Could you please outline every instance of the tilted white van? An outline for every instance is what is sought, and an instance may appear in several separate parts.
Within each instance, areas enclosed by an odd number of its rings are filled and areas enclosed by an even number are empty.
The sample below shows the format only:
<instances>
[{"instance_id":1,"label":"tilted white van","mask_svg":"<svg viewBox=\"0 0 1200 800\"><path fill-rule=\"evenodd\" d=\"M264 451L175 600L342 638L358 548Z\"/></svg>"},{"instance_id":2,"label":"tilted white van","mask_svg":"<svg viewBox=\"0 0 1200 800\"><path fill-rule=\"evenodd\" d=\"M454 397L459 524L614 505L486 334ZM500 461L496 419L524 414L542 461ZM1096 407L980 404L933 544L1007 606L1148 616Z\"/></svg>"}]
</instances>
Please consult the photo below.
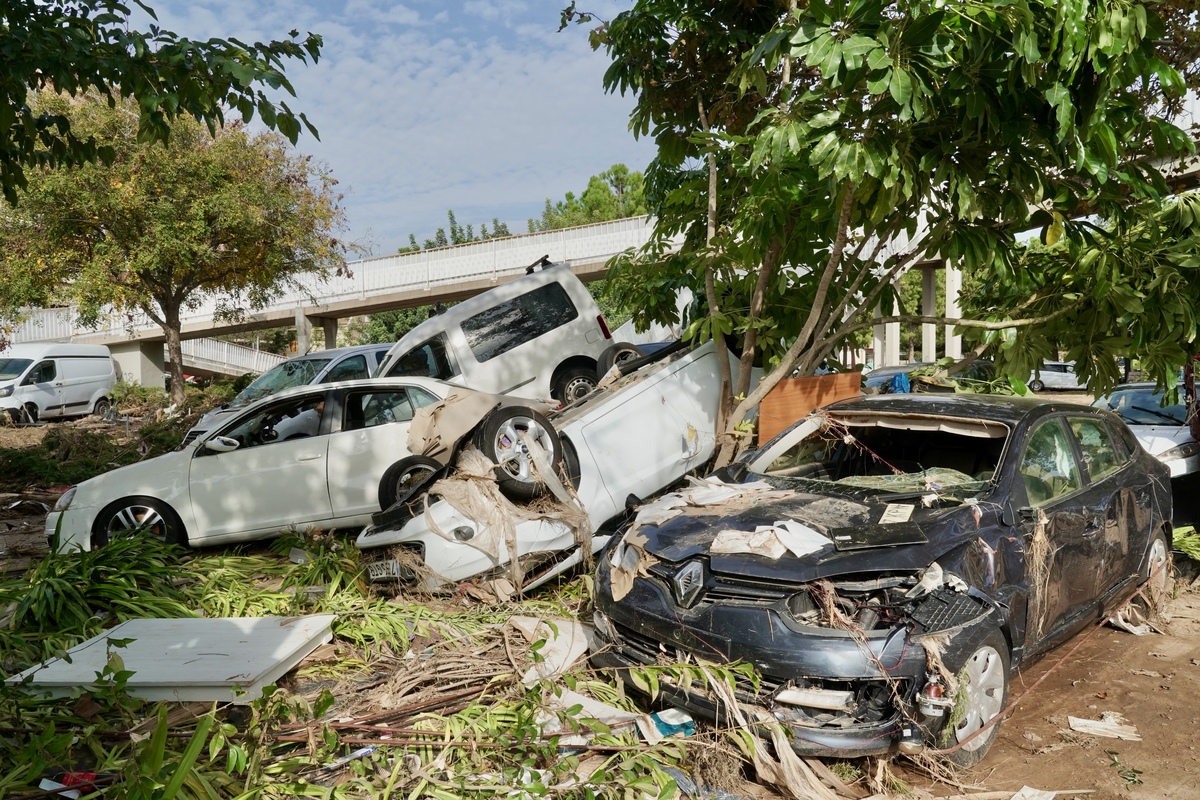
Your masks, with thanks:
<instances>
[{"instance_id":1,"label":"tilted white van","mask_svg":"<svg viewBox=\"0 0 1200 800\"><path fill-rule=\"evenodd\" d=\"M106 346L57 343L15 344L0 352L0 413L7 411L15 421L35 422L40 419L105 413L110 406L111 393L117 377L111 353Z\"/></svg>"},{"instance_id":2,"label":"tilted white van","mask_svg":"<svg viewBox=\"0 0 1200 800\"><path fill-rule=\"evenodd\" d=\"M598 368L613 343L603 316L585 286L567 265L548 265L534 272L534 264L527 275L459 303L413 328L392 347L374 377L418 376L436 378L484 392L538 399L551 397L565 404L587 395L596 386Z\"/></svg>"}]
</instances>

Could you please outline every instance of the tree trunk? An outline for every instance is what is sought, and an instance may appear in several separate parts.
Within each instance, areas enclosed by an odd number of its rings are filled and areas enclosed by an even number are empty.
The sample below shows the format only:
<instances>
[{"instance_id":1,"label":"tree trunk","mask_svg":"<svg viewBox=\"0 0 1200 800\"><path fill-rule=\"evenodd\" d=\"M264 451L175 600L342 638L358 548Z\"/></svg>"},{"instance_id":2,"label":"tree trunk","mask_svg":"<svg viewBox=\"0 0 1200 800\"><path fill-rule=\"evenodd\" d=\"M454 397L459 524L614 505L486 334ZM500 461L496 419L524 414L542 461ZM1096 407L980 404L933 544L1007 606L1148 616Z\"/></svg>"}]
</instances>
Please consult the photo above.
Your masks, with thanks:
<instances>
[{"instance_id":1,"label":"tree trunk","mask_svg":"<svg viewBox=\"0 0 1200 800\"><path fill-rule=\"evenodd\" d=\"M711 250L716 231L717 217L717 171L715 153L710 149L707 156L708 184L706 239L706 249L708 253L705 276L705 291L710 315L715 321L720 313L715 287L715 255ZM717 355L720 380L719 402L716 427L718 438L727 437L726 430L728 418L733 407L732 376L726 344L723 336L717 332L714 324L712 336ZM710 131L703 99L698 99L700 121L705 132ZM725 450L723 442L720 449Z\"/></svg>"},{"instance_id":2,"label":"tree trunk","mask_svg":"<svg viewBox=\"0 0 1200 800\"><path fill-rule=\"evenodd\" d=\"M181 336L181 324L178 310L165 312L165 322L162 326L166 335L169 364L170 386L170 398L173 405L182 406L184 399L184 381L182 359Z\"/></svg>"}]
</instances>

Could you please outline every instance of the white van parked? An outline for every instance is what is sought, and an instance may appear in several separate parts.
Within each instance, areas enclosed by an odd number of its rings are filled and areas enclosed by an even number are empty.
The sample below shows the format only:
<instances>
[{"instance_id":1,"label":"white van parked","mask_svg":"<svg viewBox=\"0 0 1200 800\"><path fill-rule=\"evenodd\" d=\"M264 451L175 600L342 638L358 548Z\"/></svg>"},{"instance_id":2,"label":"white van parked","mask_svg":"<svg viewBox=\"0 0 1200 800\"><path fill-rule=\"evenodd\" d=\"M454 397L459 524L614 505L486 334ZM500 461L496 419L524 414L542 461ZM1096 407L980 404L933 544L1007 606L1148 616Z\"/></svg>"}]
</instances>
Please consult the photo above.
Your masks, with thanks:
<instances>
[{"instance_id":1,"label":"white van parked","mask_svg":"<svg viewBox=\"0 0 1200 800\"><path fill-rule=\"evenodd\" d=\"M483 392L539 399L551 397L565 404L589 393L596 386L598 363L612 344L611 334L592 296L568 266L548 264L544 258L542 269L495 288L460 303L415 327L392 347L374 376L379 377L418 376L436 378Z\"/></svg>"},{"instance_id":2,"label":"white van parked","mask_svg":"<svg viewBox=\"0 0 1200 800\"><path fill-rule=\"evenodd\" d=\"M111 393L116 377L112 355L106 346L57 343L14 344L0 353L0 411L8 410L14 421L35 422L40 419L103 413L109 409Z\"/></svg>"}]
</instances>

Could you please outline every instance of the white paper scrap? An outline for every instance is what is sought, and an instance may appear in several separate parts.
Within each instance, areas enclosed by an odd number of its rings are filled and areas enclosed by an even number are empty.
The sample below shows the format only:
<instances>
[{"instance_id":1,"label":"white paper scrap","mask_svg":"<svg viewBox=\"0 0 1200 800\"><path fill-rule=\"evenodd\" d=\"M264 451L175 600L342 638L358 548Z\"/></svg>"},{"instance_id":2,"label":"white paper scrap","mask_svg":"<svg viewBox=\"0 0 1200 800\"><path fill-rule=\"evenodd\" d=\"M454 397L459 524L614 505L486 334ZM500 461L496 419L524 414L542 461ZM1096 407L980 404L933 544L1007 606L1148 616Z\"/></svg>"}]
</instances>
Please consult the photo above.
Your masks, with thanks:
<instances>
[{"instance_id":1,"label":"white paper scrap","mask_svg":"<svg viewBox=\"0 0 1200 800\"><path fill-rule=\"evenodd\" d=\"M737 554L741 553L759 555L775 560L788 550L772 527L764 526L753 532L726 529L719 532L710 547L710 552L714 554Z\"/></svg>"},{"instance_id":2,"label":"white paper scrap","mask_svg":"<svg viewBox=\"0 0 1200 800\"><path fill-rule=\"evenodd\" d=\"M760 526L753 532L726 529L719 532L710 548L710 552L717 554L732 554L743 553L761 555L776 560L788 551L799 557L815 552L832 543L830 539L801 523L791 520L784 520L769 526Z\"/></svg>"},{"instance_id":3,"label":"white paper scrap","mask_svg":"<svg viewBox=\"0 0 1200 800\"><path fill-rule=\"evenodd\" d=\"M1117 712L1104 712L1101 716L1101 720L1091 720L1068 716L1068 722L1071 730L1105 738L1112 738L1133 741L1142 741L1142 738L1134 726L1126 724L1126 720Z\"/></svg>"},{"instance_id":4,"label":"white paper scrap","mask_svg":"<svg viewBox=\"0 0 1200 800\"><path fill-rule=\"evenodd\" d=\"M669 493L652 502L640 507L635 518L635 526L648 525L660 525L682 513L682 508L687 502L680 493Z\"/></svg>"},{"instance_id":5,"label":"white paper scrap","mask_svg":"<svg viewBox=\"0 0 1200 800\"><path fill-rule=\"evenodd\" d=\"M1057 792L1053 791L1036 789L1028 786L1023 786L1022 789L1012 796L1011 800L1055 800Z\"/></svg>"},{"instance_id":6,"label":"white paper scrap","mask_svg":"<svg viewBox=\"0 0 1200 800\"><path fill-rule=\"evenodd\" d=\"M888 504L885 509L880 519L878 524L885 524L905 522L911 518L915 506L908 504Z\"/></svg>"}]
</instances>

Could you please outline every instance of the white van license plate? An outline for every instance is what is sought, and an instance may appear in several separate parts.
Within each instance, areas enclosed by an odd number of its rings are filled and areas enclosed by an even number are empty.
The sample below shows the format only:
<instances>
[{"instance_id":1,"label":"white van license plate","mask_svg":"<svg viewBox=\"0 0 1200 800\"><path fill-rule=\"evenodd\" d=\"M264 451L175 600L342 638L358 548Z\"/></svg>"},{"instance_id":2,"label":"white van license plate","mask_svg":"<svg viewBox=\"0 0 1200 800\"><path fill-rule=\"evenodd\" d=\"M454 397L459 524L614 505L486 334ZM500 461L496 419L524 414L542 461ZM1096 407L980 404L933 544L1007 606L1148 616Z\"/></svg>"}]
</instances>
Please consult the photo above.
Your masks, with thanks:
<instances>
[{"instance_id":1,"label":"white van license plate","mask_svg":"<svg viewBox=\"0 0 1200 800\"><path fill-rule=\"evenodd\" d=\"M368 575L371 581L391 580L399 579L401 575L399 561L396 559L389 559L380 561L370 562L366 564Z\"/></svg>"}]
</instances>

